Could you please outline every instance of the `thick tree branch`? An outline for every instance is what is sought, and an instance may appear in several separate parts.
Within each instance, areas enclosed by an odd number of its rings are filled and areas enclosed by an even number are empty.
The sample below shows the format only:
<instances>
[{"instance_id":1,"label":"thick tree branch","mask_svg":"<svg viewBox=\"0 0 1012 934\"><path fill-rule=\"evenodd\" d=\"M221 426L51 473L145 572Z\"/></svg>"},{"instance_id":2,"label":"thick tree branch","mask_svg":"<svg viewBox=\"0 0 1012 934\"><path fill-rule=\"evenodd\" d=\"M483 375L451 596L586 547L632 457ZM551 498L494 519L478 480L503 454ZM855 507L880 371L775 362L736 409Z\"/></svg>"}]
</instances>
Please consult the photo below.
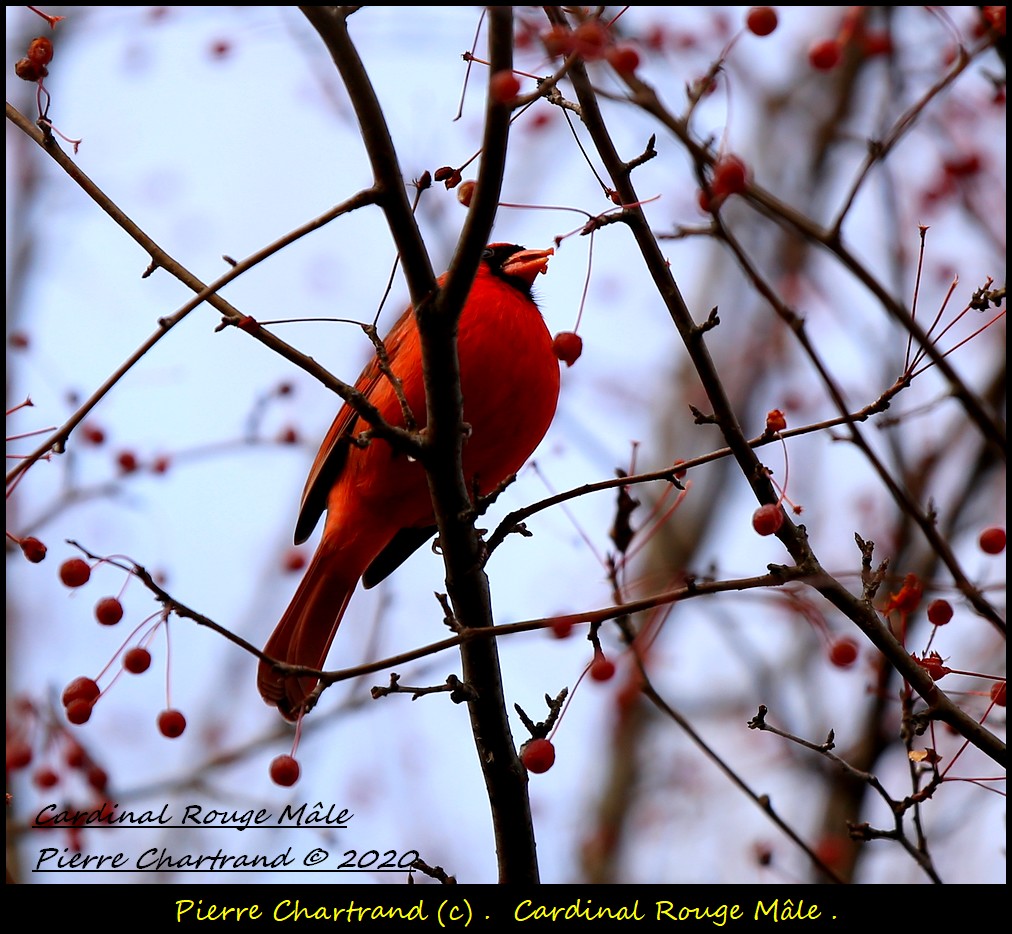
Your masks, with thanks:
<instances>
[{"instance_id":1,"label":"thick tree branch","mask_svg":"<svg viewBox=\"0 0 1012 934\"><path fill-rule=\"evenodd\" d=\"M474 199L442 290L435 291L428 260L406 198L395 152L378 99L349 36L344 13L333 8L301 8L326 43L351 95L390 229L400 251L413 301L421 339L427 410L424 459L447 572L447 588L457 622L464 630L492 626L491 599L482 566L482 544L474 526L470 491L463 475L462 456L464 429L456 339L459 316L470 289L495 216L504 171L511 107L488 97L482 155ZM500 882L538 882L539 876L527 790L527 776L516 754L507 716L495 639L462 645L463 675L475 696L468 702L472 729L489 797L496 840ZM512 67L512 8L489 8L490 75Z\"/></svg>"}]
</instances>

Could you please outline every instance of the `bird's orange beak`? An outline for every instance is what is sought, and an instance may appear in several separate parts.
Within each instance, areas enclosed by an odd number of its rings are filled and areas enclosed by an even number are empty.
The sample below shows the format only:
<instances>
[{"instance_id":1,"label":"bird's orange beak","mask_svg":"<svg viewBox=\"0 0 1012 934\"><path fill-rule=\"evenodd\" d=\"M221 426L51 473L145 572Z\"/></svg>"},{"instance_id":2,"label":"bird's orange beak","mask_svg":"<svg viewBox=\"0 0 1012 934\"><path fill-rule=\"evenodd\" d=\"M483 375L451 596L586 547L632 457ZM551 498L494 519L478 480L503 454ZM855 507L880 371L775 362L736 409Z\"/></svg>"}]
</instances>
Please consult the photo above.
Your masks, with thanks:
<instances>
[{"instance_id":1,"label":"bird's orange beak","mask_svg":"<svg viewBox=\"0 0 1012 934\"><path fill-rule=\"evenodd\" d=\"M554 253L554 249L550 248L546 250L525 250L519 251L510 256L502 268L502 273L508 276L519 278L526 282L528 286L532 285L536 276L547 271L548 260Z\"/></svg>"}]
</instances>

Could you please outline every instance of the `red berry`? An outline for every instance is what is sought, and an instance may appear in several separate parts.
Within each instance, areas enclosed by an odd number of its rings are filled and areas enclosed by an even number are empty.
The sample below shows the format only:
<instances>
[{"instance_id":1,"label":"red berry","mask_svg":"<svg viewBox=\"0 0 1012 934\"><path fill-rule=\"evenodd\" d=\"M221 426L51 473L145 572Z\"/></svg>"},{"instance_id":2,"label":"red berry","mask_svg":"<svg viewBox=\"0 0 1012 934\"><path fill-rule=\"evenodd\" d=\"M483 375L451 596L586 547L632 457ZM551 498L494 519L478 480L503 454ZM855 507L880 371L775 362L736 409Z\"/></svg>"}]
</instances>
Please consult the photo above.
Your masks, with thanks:
<instances>
[{"instance_id":1,"label":"red berry","mask_svg":"<svg viewBox=\"0 0 1012 934\"><path fill-rule=\"evenodd\" d=\"M839 42L834 39L817 41L809 49L809 61L812 67L818 70L827 71L836 67L842 59L842 48Z\"/></svg>"},{"instance_id":2,"label":"red berry","mask_svg":"<svg viewBox=\"0 0 1012 934\"><path fill-rule=\"evenodd\" d=\"M597 18L582 23L573 30L576 51L587 60L598 60L604 56L609 40L609 34L607 29Z\"/></svg>"},{"instance_id":3,"label":"red berry","mask_svg":"<svg viewBox=\"0 0 1012 934\"><path fill-rule=\"evenodd\" d=\"M764 37L774 32L778 24L777 12L771 7L753 7L748 12L746 18L746 26L754 35Z\"/></svg>"},{"instance_id":4,"label":"red berry","mask_svg":"<svg viewBox=\"0 0 1012 934\"><path fill-rule=\"evenodd\" d=\"M982 159L978 154L973 152L949 158L943 161L943 171L948 175L955 178L961 178L973 176L980 172L982 167Z\"/></svg>"},{"instance_id":5,"label":"red berry","mask_svg":"<svg viewBox=\"0 0 1012 934\"><path fill-rule=\"evenodd\" d=\"M46 767L42 767L36 771L33 777L33 782L37 787L46 789L55 786L59 781L59 776L52 768Z\"/></svg>"},{"instance_id":6,"label":"red berry","mask_svg":"<svg viewBox=\"0 0 1012 934\"><path fill-rule=\"evenodd\" d=\"M618 74L627 75L634 74L640 64L640 56L636 49L628 45L617 45L608 49L605 57Z\"/></svg>"},{"instance_id":7,"label":"red berry","mask_svg":"<svg viewBox=\"0 0 1012 934\"><path fill-rule=\"evenodd\" d=\"M97 446L103 444L106 438L104 430L100 427L96 425L87 423L81 426L81 438L90 444Z\"/></svg>"},{"instance_id":8,"label":"red berry","mask_svg":"<svg viewBox=\"0 0 1012 934\"><path fill-rule=\"evenodd\" d=\"M785 416L782 410L778 409L773 409L768 412L766 418L766 431L772 433L782 431L786 429L787 425Z\"/></svg>"},{"instance_id":9,"label":"red berry","mask_svg":"<svg viewBox=\"0 0 1012 934\"><path fill-rule=\"evenodd\" d=\"M667 41L668 34L664 26L660 24L654 24L647 29L646 33L642 36L642 40L645 46L655 51L662 51Z\"/></svg>"},{"instance_id":10,"label":"red berry","mask_svg":"<svg viewBox=\"0 0 1012 934\"><path fill-rule=\"evenodd\" d=\"M213 58L221 59L227 57L232 50L232 46L230 42L226 40L216 40L211 47L211 54Z\"/></svg>"},{"instance_id":11,"label":"red berry","mask_svg":"<svg viewBox=\"0 0 1012 934\"><path fill-rule=\"evenodd\" d=\"M757 509L754 513L752 519L753 528L759 535L766 536L771 535L780 529L783 523L783 513L779 505L765 504Z\"/></svg>"},{"instance_id":12,"label":"red berry","mask_svg":"<svg viewBox=\"0 0 1012 934\"><path fill-rule=\"evenodd\" d=\"M834 666L844 668L851 666L856 660L858 656L858 645L855 640L848 638L841 638L833 643L830 647L829 656L829 660Z\"/></svg>"},{"instance_id":13,"label":"red berry","mask_svg":"<svg viewBox=\"0 0 1012 934\"><path fill-rule=\"evenodd\" d=\"M27 537L19 541L20 546L26 559L33 563L39 563L46 557L47 549L45 545L38 539L34 537Z\"/></svg>"},{"instance_id":14,"label":"red berry","mask_svg":"<svg viewBox=\"0 0 1012 934\"><path fill-rule=\"evenodd\" d=\"M575 40L571 31L561 26L555 26L540 35L548 56L565 56L575 49Z\"/></svg>"},{"instance_id":15,"label":"red berry","mask_svg":"<svg viewBox=\"0 0 1012 934\"><path fill-rule=\"evenodd\" d=\"M85 700L74 700L66 706L66 715L69 722L76 725L81 725L87 722L90 718L93 707L93 703Z\"/></svg>"},{"instance_id":16,"label":"red berry","mask_svg":"<svg viewBox=\"0 0 1012 934\"><path fill-rule=\"evenodd\" d=\"M592 680L600 682L605 682L609 680L614 676L616 669L615 664L603 654L597 653L589 668L589 674Z\"/></svg>"},{"instance_id":17,"label":"red berry","mask_svg":"<svg viewBox=\"0 0 1012 934\"><path fill-rule=\"evenodd\" d=\"M17 61L15 65L15 75L25 81L33 82L37 82L48 76L48 69L43 65L37 64L30 59L26 57Z\"/></svg>"},{"instance_id":18,"label":"red berry","mask_svg":"<svg viewBox=\"0 0 1012 934\"><path fill-rule=\"evenodd\" d=\"M927 615L929 622L936 626L946 625L952 618L953 614L953 610L949 602L943 599L936 599L930 603L927 609Z\"/></svg>"},{"instance_id":19,"label":"red berry","mask_svg":"<svg viewBox=\"0 0 1012 934\"><path fill-rule=\"evenodd\" d=\"M291 548L286 554L283 561L283 567L285 571L292 572L296 572L302 570L306 564L306 558L303 552L295 548Z\"/></svg>"},{"instance_id":20,"label":"red berry","mask_svg":"<svg viewBox=\"0 0 1012 934\"><path fill-rule=\"evenodd\" d=\"M82 586L88 582L91 570L89 565L83 559L77 558L67 560L60 566L59 573L61 581L68 587L74 588Z\"/></svg>"},{"instance_id":21,"label":"red berry","mask_svg":"<svg viewBox=\"0 0 1012 934\"><path fill-rule=\"evenodd\" d=\"M570 620L563 618L559 618L552 622L551 631L553 636L558 639L564 639L570 636L574 628L573 624Z\"/></svg>"},{"instance_id":22,"label":"red berry","mask_svg":"<svg viewBox=\"0 0 1012 934\"><path fill-rule=\"evenodd\" d=\"M561 332L553 339L553 350L557 358L571 367L582 354L583 341L575 332Z\"/></svg>"},{"instance_id":23,"label":"red berry","mask_svg":"<svg viewBox=\"0 0 1012 934\"><path fill-rule=\"evenodd\" d=\"M1004 680L999 682L995 682L990 689L990 697L996 706L1006 707L1006 681Z\"/></svg>"},{"instance_id":24,"label":"red berry","mask_svg":"<svg viewBox=\"0 0 1012 934\"><path fill-rule=\"evenodd\" d=\"M134 472L138 469L138 459L134 453L130 451L123 451L118 454L117 459L117 463L122 473L126 474Z\"/></svg>"},{"instance_id":25,"label":"red berry","mask_svg":"<svg viewBox=\"0 0 1012 934\"><path fill-rule=\"evenodd\" d=\"M31 746L22 740L15 740L6 747L6 769L9 771L21 769L29 765L32 759L33 753Z\"/></svg>"},{"instance_id":26,"label":"red berry","mask_svg":"<svg viewBox=\"0 0 1012 934\"><path fill-rule=\"evenodd\" d=\"M126 671L136 674L140 674L146 671L150 667L151 661L151 656L149 651L142 647L135 647L126 652L123 658L123 666Z\"/></svg>"},{"instance_id":27,"label":"red berry","mask_svg":"<svg viewBox=\"0 0 1012 934\"><path fill-rule=\"evenodd\" d=\"M88 769L87 776L87 782L97 792L104 792L108 784L108 775L106 771L97 765L93 765Z\"/></svg>"},{"instance_id":28,"label":"red berry","mask_svg":"<svg viewBox=\"0 0 1012 934\"><path fill-rule=\"evenodd\" d=\"M171 460L169 456L165 455L158 455L151 464L151 471L157 474L166 474L171 464Z\"/></svg>"},{"instance_id":29,"label":"red berry","mask_svg":"<svg viewBox=\"0 0 1012 934\"><path fill-rule=\"evenodd\" d=\"M893 44L891 36L887 33L883 32L868 33L861 38L861 48L866 57L873 57L879 55L887 55L893 52Z\"/></svg>"},{"instance_id":30,"label":"red berry","mask_svg":"<svg viewBox=\"0 0 1012 934\"><path fill-rule=\"evenodd\" d=\"M72 743L68 748L65 754L65 762L68 767L74 769L79 769L83 767L86 761L86 754L83 748L76 743Z\"/></svg>"},{"instance_id":31,"label":"red berry","mask_svg":"<svg viewBox=\"0 0 1012 934\"><path fill-rule=\"evenodd\" d=\"M279 433L278 440L280 443L287 444L293 444L297 443L299 439L297 431L294 427L288 426Z\"/></svg>"},{"instance_id":32,"label":"red berry","mask_svg":"<svg viewBox=\"0 0 1012 934\"><path fill-rule=\"evenodd\" d=\"M290 755L278 755L270 764L270 777L274 783L284 787L291 787L299 780L301 770L299 764L295 758Z\"/></svg>"},{"instance_id":33,"label":"red berry","mask_svg":"<svg viewBox=\"0 0 1012 934\"><path fill-rule=\"evenodd\" d=\"M169 738L177 738L184 732L186 725L185 717L180 711L172 709L163 710L158 716L157 723L159 731L165 736Z\"/></svg>"},{"instance_id":34,"label":"red berry","mask_svg":"<svg viewBox=\"0 0 1012 934\"><path fill-rule=\"evenodd\" d=\"M697 197L699 209L705 214L709 214L716 213L726 199L727 195L723 193L718 194L707 187L699 190Z\"/></svg>"},{"instance_id":35,"label":"red berry","mask_svg":"<svg viewBox=\"0 0 1012 934\"><path fill-rule=\"evenodd\" d=\"M63 691L61 700L64 706L69 707L73 702L82 701L91 704L97 700L100 694L100 690L96 682L92 679L84 676L80 676L71 681Z\"/></svg>"},{"instance_id":36,"label":"red berry","mask_svg":"<svg viewBox=\"0 0 1012 934\"><path fill-rule=\"evenodd\" d=\"M511 70L502 70L491 75L489 83L490 94L493 99L500 103L507 103L515 99L520 90L520 81Z\"/></svg>"},{"instance_id":37,"label":"red berry","mask_svg":"<svg viewBox=\"0 0 1012 934\"><path fill-rule=\"evenodd\" d=\"M96 618L100 624L108 626L114 625L122 619L124 613L122 605L118 599L114 597L106 597L98 602L95 609L95 614Z\"/></svg>"},{"instance_id":38,"label":"red berry","mask_svg":"<svg viewBox=\"0 0 1012 934\"><path fill-rule=\"evenodd\" d=\"M982 531L979 538L979 546L984 553L995 555L999 554L1005 550L1006 544L1006 532L1003 528L991 527Z\"/></svg>"},{"instance_id":39,"label":"red berry","mask_svg":"<svg viewBox=\"0 0 1012 934\"><path fill-rule=\"evenodd\" d=\"M814 852L824 864L832 868L840 866L851 844L844 837L833 835L827 835L820 838L815 846Z\"/></svg>"},{"instance_id":40,"label":"red berry","mask_svg":"<svg viewBox=\"0 0 1012 934\"><path fill-rule=\"evenodd\" d=\"M47 37L37 37L30 42L27 51L27 57L35 64L39 66L43 66L47 65L52 61L54 52L52 43Z\"/></svg>"},{"instance_id":41,"label":"red berry","mask_svg":"<svg viewBox=\"0 0 1012 934\"><path fill-rule=\"evenodd\" d=\"M726 155L717 160L713 168L713 174L710 189L713 196L719 198L743 192L747 186L748 172L746 165L739 157L732 155Z\"/></svg>"},{"instance_id":42,"label":"red berry","mask_svg":"<svg viewBox=\"0 0 1012 934\"><path fill-rule=\"evenodd\" d=\"M15 331L10 334L8 339L10 346L16 349L25 349L29 347L30 341L28 334L22 331Z\"/></svg>"},{"instance_id":43,"label":"red berry","mask_svg":"<svg viewBox=\"0 0 1012 934\"><path fill-rule=\"evenodd\" d=\"M981 15L987 23L988 27L1002 37L1006 35L1006 6L985 6L981 8Z\"/></svg>"},{"instance_id":44,"label":"red berry","mask_svg":"<svg viewBox=\"0 0 1012 934\"><path fill-rule=\"evenodd\" d=\"M549 740L541 738L531 740L522 747L520 758L527 771L537 774L544 773L551 768L555 760L555 748Z\"/></svg>"},{"instance_id":45,"label":"red berry","mask_svg":"<svg viewBox=\"0 0 1012 934\"><path fill-rule=\"evenodd\" d=\"M928 673L934 681L937 681L949 673L951 673L951 669L945 666L941 657L937 652L932 652L922 658L914 658Z\"/></svg>"},{"instance_id":46,"label":"red berry","mask_svg":"<svg viewBox=\"0 0 1012 934\"><path fill-rule=\"evenodd\" d=\"M470 206L473 196L476 184L473 180L468 180L461 183L457 190L457 196L459 203L466 207Z\"/></svg>"}]
</instances>

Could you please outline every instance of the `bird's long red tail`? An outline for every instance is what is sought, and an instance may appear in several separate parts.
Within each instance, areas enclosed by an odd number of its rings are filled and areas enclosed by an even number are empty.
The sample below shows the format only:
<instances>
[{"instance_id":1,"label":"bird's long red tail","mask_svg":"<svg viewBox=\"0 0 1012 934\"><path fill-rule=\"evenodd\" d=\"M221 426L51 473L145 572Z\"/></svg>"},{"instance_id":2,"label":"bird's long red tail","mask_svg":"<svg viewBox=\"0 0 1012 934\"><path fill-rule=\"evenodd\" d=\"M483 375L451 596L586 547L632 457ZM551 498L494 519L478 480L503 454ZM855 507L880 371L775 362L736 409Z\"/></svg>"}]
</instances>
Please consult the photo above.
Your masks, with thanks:
<instances>
[{"instance_id":1,"label":"bird's long red tail","mask_svg":"<svg viewBox=\"0 0 1012 934\"><path fill-rule=\"evenodd\" d=\"M345 555L324 541L316 552L290 605L278 623L264 649L265 655L290 664L322 669L342 617L359 580L361 569L349 566ZM303 705L319 682L313 677L282 676L269 664L261 661L258 670L258 688L265 701L276 706L287 719L296 720Z\"/></svg>"}]
</instances>

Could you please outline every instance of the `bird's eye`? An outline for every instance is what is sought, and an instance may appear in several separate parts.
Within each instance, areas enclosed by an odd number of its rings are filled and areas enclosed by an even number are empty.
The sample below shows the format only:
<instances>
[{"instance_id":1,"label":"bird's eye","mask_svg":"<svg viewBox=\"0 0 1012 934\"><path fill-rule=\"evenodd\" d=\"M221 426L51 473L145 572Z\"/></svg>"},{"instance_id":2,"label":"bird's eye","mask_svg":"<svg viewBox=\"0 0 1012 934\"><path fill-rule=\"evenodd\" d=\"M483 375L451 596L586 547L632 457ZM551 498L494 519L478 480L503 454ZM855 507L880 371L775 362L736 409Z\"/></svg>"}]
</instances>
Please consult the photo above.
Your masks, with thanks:
<instances>
[{"instance_id":1,"label":"bird's eye","mask_svg":"<svg viewBox=\"0 0 1012 934\"><path fill-rule=\"evenodd\" d=\"M487 260L492 258L495 252L490 248L486 247L483 251L482 258Z\"/></svg>"}]
</instances>

